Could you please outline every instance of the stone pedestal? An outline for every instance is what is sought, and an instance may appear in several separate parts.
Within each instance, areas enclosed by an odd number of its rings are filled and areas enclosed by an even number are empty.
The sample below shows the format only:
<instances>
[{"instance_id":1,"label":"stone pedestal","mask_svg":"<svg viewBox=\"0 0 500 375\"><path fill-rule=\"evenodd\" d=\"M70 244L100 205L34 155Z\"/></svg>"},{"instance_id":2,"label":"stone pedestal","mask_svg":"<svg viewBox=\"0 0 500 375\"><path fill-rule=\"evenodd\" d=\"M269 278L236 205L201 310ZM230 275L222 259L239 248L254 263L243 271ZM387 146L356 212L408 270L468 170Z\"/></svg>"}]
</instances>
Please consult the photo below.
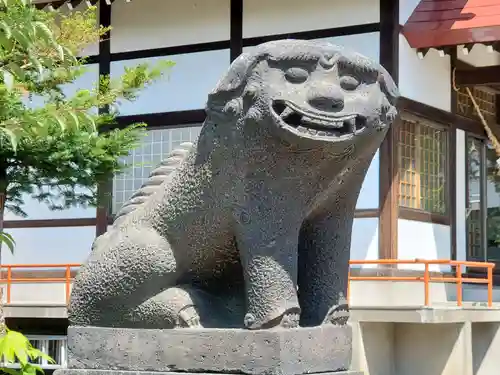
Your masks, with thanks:
<instances>
[{"instance_id":1,"label":"stone pedestal","mask_svg":"<svg viewBox=\"0 0 500 375\"><path fill-rule=\"evenodd\" d=\"M190 373L266 375L296 375L322 373L331 373L337 375L358 373L348 371L351 359L351 327L329 325L320 327L253 331L234 329L185 329L163 330L123 329L88 327L70 327L68 331L68 369L57 370L57 375L131 375L136 373L142 375L185 375Z\"/></svg>"},{"instance_id":2,"label":"stone pedestal","mask_svg":"<svg viewBox=\"0 0 500 375\"><path fill-rule=\"evenodd\" d=\"M53 375L214 375L213 373L183 372L166 372L144 371L131 371L109 370L96 370L74 369L61 369L55 371ZM329 372L321 373L321 375L363 375L363 372L353 371L340 371L338 372ZM224 373L224 375L241 375L241 373Z\"/></svg>"}]
</instances>

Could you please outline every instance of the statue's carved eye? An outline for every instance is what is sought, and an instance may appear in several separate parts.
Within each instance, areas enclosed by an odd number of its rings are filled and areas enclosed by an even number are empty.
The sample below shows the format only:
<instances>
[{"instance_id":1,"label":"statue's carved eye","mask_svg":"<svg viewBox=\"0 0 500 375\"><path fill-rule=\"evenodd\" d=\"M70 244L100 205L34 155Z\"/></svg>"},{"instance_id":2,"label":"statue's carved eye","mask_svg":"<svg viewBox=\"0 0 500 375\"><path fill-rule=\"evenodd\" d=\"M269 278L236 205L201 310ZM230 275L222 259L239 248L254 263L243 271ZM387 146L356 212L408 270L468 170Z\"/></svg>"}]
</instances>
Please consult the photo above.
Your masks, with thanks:
<instances>
[{"instance_id":1,"label":"statue's carved eye","mask_svg":"<svg viewBox=\"0 0 500 375\"><path fill-rule=\"evenodd\" d=\"M355 90L360 84L359 80L355 77L346 75L347 76L342 76L340 79L340 85L342 89L349 91Z\"/></svg>"},{"instance_id":2,"label":"statue's carved eye","mask_svg":"<svg viewBox=\"0 0 500 375\"><path fill-rule=\"evenodd\" d=\"M297 67L293 67L286 70L285 75L285 77L289 82L298 84L304 82L308 79L309 75L308 71L302 68Z\"/></svg>"}]
</instances>

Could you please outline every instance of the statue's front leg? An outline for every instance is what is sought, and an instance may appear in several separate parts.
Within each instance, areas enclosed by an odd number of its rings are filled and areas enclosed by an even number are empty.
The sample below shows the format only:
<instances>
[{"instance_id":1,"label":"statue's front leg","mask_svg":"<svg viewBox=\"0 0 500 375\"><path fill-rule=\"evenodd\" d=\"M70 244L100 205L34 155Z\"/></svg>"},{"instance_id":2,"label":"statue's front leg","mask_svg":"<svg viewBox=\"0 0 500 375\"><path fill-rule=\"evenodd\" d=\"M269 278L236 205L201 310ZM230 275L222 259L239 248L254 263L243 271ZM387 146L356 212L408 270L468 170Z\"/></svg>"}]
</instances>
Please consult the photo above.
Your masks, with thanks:
<instances>
[{"instance_id":1,"label":"statue's front leg","mask_svg":"<svg viewBox=\"0 0 500 375\"><path fill-rule=\"evenodd\" d=\"M244 321L245 328L252 329L271 328L280 326L285 327L297 327L300 315L300 310L297 293L297 262L298 226L291 222L284 222L282 217L274 221L273 214L273 209L241 209L237 214L236 239L244 274L247 309Z\"/></svg>"},{"instance_id":2,"label":"statue's front leg","mask_svg":"<svg viewBox=\"0 0 500 375\"><path fill-rule=\"evenodd\" d=\"M306 223L301 232L300 252L299 259L300 264L299 275L299 284L300 302L303 309L301 319L301 326L317 326L329 319L332 323L338 320L337 324L344 324L347 320L348 311L345 299L347 290L352 220L351 218L337 218L334 213L322 218Z\"/></svg>"},{"instance_id":3,"label":"statue's front leg","mask_svg":"<svg viewBox=\"0 0 500 375\"><path fill-rule=\"evenodd\" d=\"M354 212L357 195L344 195L339 198L323 212L307 220L301 230L299 244L299 268L298 279L300 302L302 308L301 325L306 326L315 326L327 323L343 325L347 323L349 311L346 299L347 295L351 237Z\"/></svg>"}]
</instances>

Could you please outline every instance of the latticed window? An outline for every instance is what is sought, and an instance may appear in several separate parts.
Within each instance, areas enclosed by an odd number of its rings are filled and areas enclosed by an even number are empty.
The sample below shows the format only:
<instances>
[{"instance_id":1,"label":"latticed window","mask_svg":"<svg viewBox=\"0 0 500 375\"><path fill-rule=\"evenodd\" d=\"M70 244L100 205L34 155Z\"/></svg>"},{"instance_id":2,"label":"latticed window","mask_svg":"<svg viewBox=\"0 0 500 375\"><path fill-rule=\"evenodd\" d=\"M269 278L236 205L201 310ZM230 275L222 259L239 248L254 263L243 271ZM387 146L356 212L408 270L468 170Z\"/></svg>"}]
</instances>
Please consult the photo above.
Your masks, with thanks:
<instances>
[{"instance_id":1,"label":"latticed window","mask_svg":"<svg viewBox=\"0 0 500 375\"><path fill-rule=\"evenodd\" d=\"M173 150L179 146L182 142L194 142L199 135L201 128L197 123L191 127L187 127L156 129L150 130L142 140L141 146L133 150L129 153L128 157L124 158L125 162L131 166L128 170L114 178L113 191L113 197L112 214L116 213L124 203L148 178L153 169Z\"/></svg>"},{"instance_id":2,"label":"latticed window","mask_svg":"<svg viewBox=\"0 0 500 375\"><path fill-rule=\"evenodd\" d=\"M470 90L475 100L480 108L483 115L489 124L497 124L496 111L496 93L485 88L477 87L471 87ZM457 93L457 113L462 116L477 120L480 120L475 109L471 99L467 92L465 87L459 87L459 91Z\"/></svg>"},{"instance_id":3,"label":"latticed window","mask_svg":"<svg viewBox=\"0 0 500 375\"><path fill-rule=\"evenodd\" d=\"M401 121L398 144L400 184L399 191L399 204L403 207L441 214L445 214L447 210L446 189L446 181L447 169L446 165L448 145L448 134L446 130L433 125L420 119L410 117L405 115Z\"/></svg>"}]
</instances>

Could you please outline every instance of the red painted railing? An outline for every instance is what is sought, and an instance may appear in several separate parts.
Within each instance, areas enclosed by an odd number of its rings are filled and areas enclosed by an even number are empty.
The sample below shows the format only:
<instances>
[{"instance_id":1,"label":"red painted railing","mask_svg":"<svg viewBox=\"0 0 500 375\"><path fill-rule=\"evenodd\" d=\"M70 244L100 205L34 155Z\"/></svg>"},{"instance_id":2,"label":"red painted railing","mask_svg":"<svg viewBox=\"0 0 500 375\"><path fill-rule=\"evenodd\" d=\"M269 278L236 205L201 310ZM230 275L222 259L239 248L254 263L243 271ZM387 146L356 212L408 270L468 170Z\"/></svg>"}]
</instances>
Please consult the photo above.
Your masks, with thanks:
<instances>
[{"instance_id":1,"label":"red painted railing","mask_svg":"<svg viewBox=\"0 0 500 375\"><path fill-rule=\"evenodd\" d=\"M351 281L393 281L420 282L424 282L424 306L430 306L430 297L429 295L430 283L435 282L456 283L457 289L457 305L462 306L463 302L462 287L464 283L487 284L488 296L488 307L492 307L493 297L493 273L494 263L447 260L428 260L418 259L410 260L385 259L381 260L351 260L349 265L388 265L411 264L424 264L424 276L351 276L349 273L348 296L348 301L350 298L350 285ZM429 265L447 265L455 267L455 277L434 277L430 275ZM463 267L486 268L487 272L486 278L480 278L462 277Z\"/></svg>"},{"instance_id":2,"label":"red painted railing","mask_svg":"<svg viewBox=\"0 0 500 375\"><path fill-rule=\"evenodd\" d=\"M349 275L348 300L350 297L350 283L353 281L387 281L424 282L424 305L429 307L430 303L429 289L431 283L435 282L456 283L457 287L457 305L462 306L463 302L462 289L463 283L487 284L488 298L488 306L492 307L493 291L493 273L494 263L445 260L424 260L420 259L408 260L385 259L383 260L351 260L349 265L388 265L411 264L424 264L424 272L423 276L353 276ZM72 271L76 271L80 266L80 264L14 264L10 265L0 265L1 274L0 283L5 285L6 289L6 304L12 303L12 285L19 283L64 283L65 287L65 300L68 304L70 296L72 279ZM455 277L445 276L431 276L429 265L447 265L455 267ZM30 272L43 271L52 271L60 273L64 275L60 277L40 277L35 274L30 277L18 277L13 275L13 272L21 273L20 271ZM463 267L486 268L486 278L462 277Z\"/></svg>"},{"instance_id":3,"label":"red painted railing","mask_svg":"<svg viewBox=\"0 0 500 375\"><path fill-rule=\"evenodd\" d=\"M80 264L14 264L10 265L0 265L1 274L0 283L6 285L6 302L7 304L11 303L12 297L12 285L18 283L65 283L65 300L68 304L70 296L72 279L71 274L72 270L80 267ZM54 271L64 271L64 277L53 277L49 278L43 277L13 277L13 271L35 271L33 270Z\"/></svg>"}]
</instances>

